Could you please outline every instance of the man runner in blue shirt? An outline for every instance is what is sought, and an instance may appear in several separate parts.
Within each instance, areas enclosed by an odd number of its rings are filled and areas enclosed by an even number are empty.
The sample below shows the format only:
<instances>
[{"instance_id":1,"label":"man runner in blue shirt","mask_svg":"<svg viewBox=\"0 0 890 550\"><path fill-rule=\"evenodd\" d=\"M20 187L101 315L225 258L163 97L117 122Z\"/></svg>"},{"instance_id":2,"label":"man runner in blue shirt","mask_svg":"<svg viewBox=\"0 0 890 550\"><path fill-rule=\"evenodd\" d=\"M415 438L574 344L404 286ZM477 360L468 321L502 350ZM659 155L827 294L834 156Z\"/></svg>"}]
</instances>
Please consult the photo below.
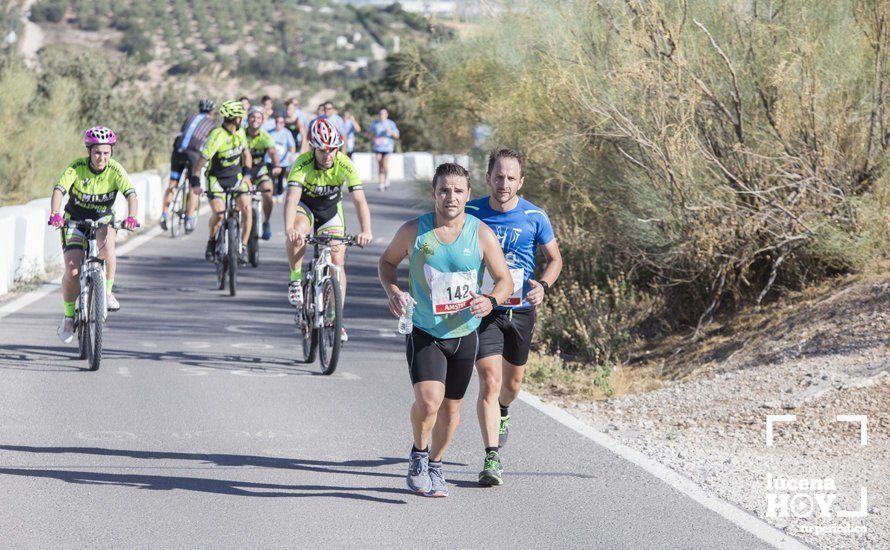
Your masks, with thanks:
<instances>
[{"instance_id":1,"label":"man runner in blue shirt","mask_svg":"<svg viewBox=\"0 0 890 550\"><path fill-rule=\"evenodd\" d=\"M549 219L543 210L518 195L524 183L524 156L516 150L501 148L490 154L486 179L491 195L467 202L467 213L477 217L496 233L514 281L514 292L506 302L484 318L479 328L479 347L476 364L480 382L477 411L486 452L483 470L479 475L479 485L489 486L502 484L499 450L506 442L509 430L509 406L518 396L529 353L535 320L535 307L541 304L549 287L556 281L562 268L562 259ZM536 247L542 247L548 266L538 279L534 279ZM491 281L486 278L482 284L482 293L490 293Z\"/></svg>"}]
</instances>

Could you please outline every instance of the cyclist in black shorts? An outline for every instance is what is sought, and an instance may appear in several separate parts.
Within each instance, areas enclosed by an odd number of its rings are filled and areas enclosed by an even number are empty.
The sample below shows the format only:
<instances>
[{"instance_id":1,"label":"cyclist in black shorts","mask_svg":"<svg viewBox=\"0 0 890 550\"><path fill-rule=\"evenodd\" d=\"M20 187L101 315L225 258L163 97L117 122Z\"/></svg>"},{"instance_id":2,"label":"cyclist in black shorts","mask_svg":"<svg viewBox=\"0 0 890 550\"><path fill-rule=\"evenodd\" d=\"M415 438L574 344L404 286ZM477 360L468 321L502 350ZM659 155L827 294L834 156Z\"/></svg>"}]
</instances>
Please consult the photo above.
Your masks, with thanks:
<instances>
[{"instance_id":1,"label":"cyclist in black shorts","mask_svg":"<svg viewBox=\"0 0 890 550\"><path fill-rule=\"evenodd\" d=\"M459 422L460 405L470 381L478 344L477 328L481 319L512 293L512 283L506 263L494 233L475 217L466 215L465 208L470 191L469 173L457 164L448 163L438 166L432 184L432 197L435 202L435 211L405 223L398 231L378 262L379 278L389 298L389 309L396 317L401 316L409 300L397 285L397 267L405 258L409 259L409 294L414 303L413 330L406 338L406 352L415 400L410 413L413 434L413 445L410 455L406 484L411 491L434 497L448 496L441 459ZM486 267L495 284L489 295L478 294L479 276Z\"/></svg>"},{"instance_id":2,"label":"cyclist in black shorts","mask_svg":"<svg viewBox=\"0 0 890 550\"><path fill-rule=\"evenodd\" d=\"M508 407L518 396L526 362L528 358L535 321L535 307L543 301L547 289L558 279L562 266L562 260L549 219L543 210L517 195L524 182L524 157L520 152L510 149L498 149L489 156L486 178L491 195L467 203L467 212L479 218L496 233L507 261L514 284L514 291L507 301L482 320L479 330L479 351L476 362L480 383L477 411L486 451L486 458L478 480L481 485L502 485L499 449L506 443L510 427ZM548 263L540 278L534 279L536 249L540 244ZM490 281L482 281L483 292L492 287Z\"/></svg>"},{"instance_id":3,"label":"cyclist in black shorts","mask_svg":"<svg viewBox=\"0 0 890 550\"><path fill-rule=\"evenodd\" d=\"M204 98L199 101L199 113L191 116L184 121L174 141L171 157L170 180L163 199L163 205L160 223L162 230L167 231L168 210L176 188L183 173L188 168L190 175L200 156L205 140L217 123L210 114L216 106L213 100ZM194 214L201 194L200 179L197 185L191 187L188 201L185 224L185 232L191 232L194 228Z\"/></svg>"}]
</instances>

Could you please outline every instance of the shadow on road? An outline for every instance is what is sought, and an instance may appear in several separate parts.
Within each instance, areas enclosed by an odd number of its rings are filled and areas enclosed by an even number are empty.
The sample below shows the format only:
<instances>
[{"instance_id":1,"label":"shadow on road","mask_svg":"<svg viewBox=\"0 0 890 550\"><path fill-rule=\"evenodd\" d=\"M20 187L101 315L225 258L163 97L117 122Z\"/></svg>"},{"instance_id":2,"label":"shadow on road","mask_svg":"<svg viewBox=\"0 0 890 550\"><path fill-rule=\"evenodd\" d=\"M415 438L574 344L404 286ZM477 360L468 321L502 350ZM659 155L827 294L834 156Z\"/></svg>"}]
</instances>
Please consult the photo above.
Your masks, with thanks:
<instances>
[{"instance_id":1,"label":"shadow on road","mask_svg":"<svg viewBox=\"0 0 890 550\"><path fill-rule=\"evenodd\" d=\"M394 494L407 493L406 489L386 488L342 487L319 485L290 485L176 476L165 476L134 474L121 474L60 470L47 470L0 468L0 475L11 475L52 479L78 484L112 485L164 491L175 489L216 494L257 497L287 497L291 498L306 497L327 497L366 501L388 504L406 504L405 500L378 497L358 493L354 491Z\"/></svg>"},{"instance_id":2,"label":"shadow on road","mask_svg":"<svg viewBox=\"0 0 890 550\"><path fill-rule=\"evenodd\" d=\"M407 490L385 487L343 487L319 485L293 485L224 480L201 477L166 476L135 474L121 474L64 470L19 468L0 468L0 475L9 475L55 479L76 484L94 484L127 486L153 490L170 490L177 489L209 493L259 497L288 497L325 496L404 505L404 500L396 500L355 493L354 491L391 494L404 494ZM100 456L111 456L155 460L180 460L199 461L203 464L228 468L246 467L293 470L317 473L402 479L402 475L361 469L382 467L405 463L406 459L383 457L375 460L325 461L245 455L146 451L89 447L45 447L0 445L0 451L26 452L38 454L74 454Z\"/></svg>"}]
</instances>

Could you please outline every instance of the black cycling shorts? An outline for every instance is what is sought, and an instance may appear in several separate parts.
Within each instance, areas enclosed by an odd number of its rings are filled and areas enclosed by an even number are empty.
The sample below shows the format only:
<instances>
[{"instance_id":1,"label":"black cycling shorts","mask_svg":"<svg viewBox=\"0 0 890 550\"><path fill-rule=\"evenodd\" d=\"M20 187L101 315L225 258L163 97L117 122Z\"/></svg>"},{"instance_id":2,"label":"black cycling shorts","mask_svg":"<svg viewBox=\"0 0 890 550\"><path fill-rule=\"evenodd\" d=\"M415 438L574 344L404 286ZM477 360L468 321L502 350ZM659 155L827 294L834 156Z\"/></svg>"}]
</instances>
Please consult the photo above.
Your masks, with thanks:
<instances>
[{"instance_id":1,"label":"black cycling shorts","mask_svg":"<svg viewBox=\"0 0 890 550\"><path fill-rule=\"evenodd\" d=\"M479 348L478 359L500 354L508 362L518 366L526 365L528 359L536 317L535 308L531 307L523 309L513 309L511 314L511 310L494 310L483 319L478 329L479 335Z\"/></svg>"},{"instance_id":2,"label":"black cycling shorts","mask_svg":"<svg viewBox=\"0 0 890 550\"><path fill-rule=\"evenodd\" d=\"M180 151L174 147L172 154L170 163L171 165L170 180L179 180L183 172L188 169L191 176L191 169L197 162L200 157L198 152L187 149L184 151Z\"/></svg>"},{"instance_id":3,"label":"black cycling shorts","mask_svg":"<svg viewBox=\"0 0 890 550\"><path fill-rule=\"evenodd\" d=\"M427 381L437 381L445 384L445 398L458 400L463 398L471 380L478 346L478 336L475 331L461 338L438 339L415 327L410 335L406 335L406 352L412 384Z\"/></svg>"}]
</instances>

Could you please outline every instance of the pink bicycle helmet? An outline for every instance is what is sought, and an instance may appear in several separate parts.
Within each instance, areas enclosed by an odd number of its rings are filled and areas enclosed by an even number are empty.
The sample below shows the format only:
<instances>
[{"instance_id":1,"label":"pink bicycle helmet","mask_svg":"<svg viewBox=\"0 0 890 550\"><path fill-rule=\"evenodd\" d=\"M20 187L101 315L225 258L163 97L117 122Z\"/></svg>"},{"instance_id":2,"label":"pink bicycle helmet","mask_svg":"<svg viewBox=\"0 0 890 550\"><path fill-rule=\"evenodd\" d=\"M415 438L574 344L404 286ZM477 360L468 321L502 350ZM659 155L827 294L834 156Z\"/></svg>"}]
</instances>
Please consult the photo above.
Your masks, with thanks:
<instances>
[{"instance_id":1,"label":"pink bicycle helmet","mask_svg":"<svg viewBox=\"0 0 890 550\"><path fill-rule=\"evenodd\" d=\"M116 134L109 128L102 126L96 126L89 129L84 133L83 139L84 145L88 147L99 144L116 144Z\"/></svg>"}]
</instances>

